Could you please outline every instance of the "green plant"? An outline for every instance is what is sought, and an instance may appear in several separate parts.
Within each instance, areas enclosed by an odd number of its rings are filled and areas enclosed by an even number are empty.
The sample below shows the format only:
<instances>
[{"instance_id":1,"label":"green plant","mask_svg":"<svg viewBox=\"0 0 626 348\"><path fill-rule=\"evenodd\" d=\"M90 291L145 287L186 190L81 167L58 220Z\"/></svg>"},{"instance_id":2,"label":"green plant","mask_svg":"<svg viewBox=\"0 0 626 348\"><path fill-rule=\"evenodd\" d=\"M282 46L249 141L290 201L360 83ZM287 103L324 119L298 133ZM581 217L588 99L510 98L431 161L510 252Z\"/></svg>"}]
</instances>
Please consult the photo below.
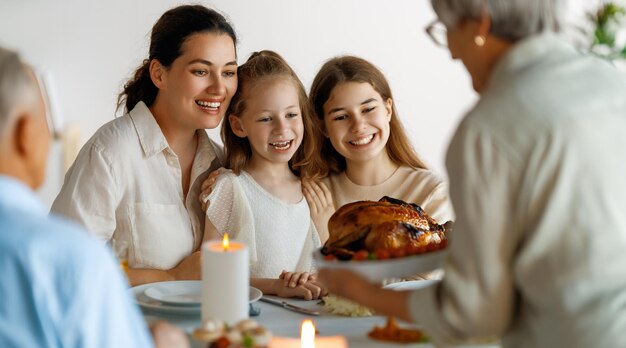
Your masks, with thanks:
<instances>
[{"instance_id":1,"label":"green plant","mask_svg":"<svg viewBox=\"0 0 626 348\"><path fill-rule=\"evenodd\" d=\"M598 55L612 60L617 59L626 59L626 9L614 2L608 2L601 6L598 10L587 15L593 26L593 40L590 46L590 51Z\"/></svg>"}]
</instances>

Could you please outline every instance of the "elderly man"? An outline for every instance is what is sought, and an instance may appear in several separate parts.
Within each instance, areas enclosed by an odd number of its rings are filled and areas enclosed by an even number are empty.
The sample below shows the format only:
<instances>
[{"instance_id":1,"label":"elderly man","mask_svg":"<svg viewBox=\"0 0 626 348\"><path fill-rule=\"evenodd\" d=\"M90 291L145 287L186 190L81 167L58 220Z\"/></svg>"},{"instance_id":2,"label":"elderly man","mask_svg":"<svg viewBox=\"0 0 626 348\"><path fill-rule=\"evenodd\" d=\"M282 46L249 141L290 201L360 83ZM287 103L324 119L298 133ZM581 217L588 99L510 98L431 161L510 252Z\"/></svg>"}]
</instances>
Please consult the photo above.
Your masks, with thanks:
<instances>
[{"instance_id":1,"label":"elderly man","mask_svg":"<svg viewBox=\"0 0 626 348\"><path fill-rule=\"evenodd\" d=\"M126 282L109 251L76 225L48 214L32 191L43 183L50 140L43 102L33 72L20 61L17 54L0 47L0 273L3 277L0 286L0 347L151 347L153 344L142 317L127 295ZM159 325L154 332L158 342L164 338L163 344L172 346L168 340L177 335L174 328Z\"/></svg>"}]
</instances>

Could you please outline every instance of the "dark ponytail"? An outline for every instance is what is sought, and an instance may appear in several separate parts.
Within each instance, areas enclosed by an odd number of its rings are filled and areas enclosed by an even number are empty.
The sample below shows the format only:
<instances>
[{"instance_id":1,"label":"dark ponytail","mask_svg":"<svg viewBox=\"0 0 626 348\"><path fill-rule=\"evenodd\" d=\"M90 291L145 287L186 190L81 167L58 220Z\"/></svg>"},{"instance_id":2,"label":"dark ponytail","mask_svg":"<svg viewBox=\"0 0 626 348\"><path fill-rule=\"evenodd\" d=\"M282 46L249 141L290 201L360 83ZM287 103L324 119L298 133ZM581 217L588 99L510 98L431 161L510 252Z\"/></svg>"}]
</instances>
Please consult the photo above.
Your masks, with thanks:
<instances>
[{"instance_id":1,"label":"dark ponytail","mask_svg":"<svg viewBox=\"0 0 626 348\"><path fill-rule=\"evenodd\" d=\"M143 101L147 105L151 105L154 101L158 92L158 88L153 83L150 77L149 67L150 65L150 60L145 59L140 67L135 72L134 76L124 85L124 89L118 98L118 110L125 102L125 110L126 112L132 109L139 101Z\"/></svg>"},{"instance_id":2,"label":"dark ponytail","mask_svg":"<svg viewBox=\"0 0 626 348\"><path fill-rule=\"evenodd\" d=\"M168 67L183 53L181 48L185 40L193 34L209 32L225 34L232 38L234 46L238 43L234 30L229 22L218 12L200 5L182 5L169 10L162 15L152 28L151 39L149 53L149 58L144 60L131 79L125 84L122 92L118 97L118 109L124 106L125 113L131 110L142 100L148 107L152 105L158 93L158 89L152 82L149 70L150 62L154 59L158 60L163 67Z\"/></svg>"}]
</instances>

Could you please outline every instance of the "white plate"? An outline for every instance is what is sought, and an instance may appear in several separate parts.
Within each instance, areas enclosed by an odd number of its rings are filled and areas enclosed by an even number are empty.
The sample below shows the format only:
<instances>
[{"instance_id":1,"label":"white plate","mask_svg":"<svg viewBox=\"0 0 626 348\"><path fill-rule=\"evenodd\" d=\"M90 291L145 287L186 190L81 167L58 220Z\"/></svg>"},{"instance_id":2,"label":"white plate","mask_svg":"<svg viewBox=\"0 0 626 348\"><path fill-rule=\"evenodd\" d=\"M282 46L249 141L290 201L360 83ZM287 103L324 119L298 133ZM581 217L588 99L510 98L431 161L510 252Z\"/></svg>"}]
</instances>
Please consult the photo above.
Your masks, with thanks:
<instances>
[{"instance_id":1,"label":"white plate","mask_svg":"<svg viewBox=\"0 0 626 348\"><path fill-rule=\"evenodd\" d=\"M347 269L358 273L371 281L381 281L387 278L391 278L408 277L440 268L442 266L447 250L434 251L416 255L393 259L381 260L343 261L339 260L327 261L318 249L314 254L314 259L318 268L337 269Z\"/></svg>"},{"instance_id":2,"label":"white plate","mask_svg":"<svg viewBox=\"0 0 626 348\"><path fill-rule=\"evenodd\" d=\"M200 315L201 311L201 305L193 306L184 306L167 304L150 298L145 295L145 291L150 287L160 283L151 283L133 287L129 290L131 294L135 299L138 305L143 309L153 310L164 313L170 313L184 315ZM259 289L250 286L249 291L249 302L252 303L258 301L263 295ZM200 283L200 281L190 281L193 282Z\"/></svg>"},{"instance_id":3,"label":"white plate","mask_svg":"<svg viewBox=\"0 0 626 348\"><path fill-rule=\"evenodd\" d=\"M263 295L262 291L254 287L250 287L249 292L249 302L252 303L253 303L259 300Z\"/></svg>"},{"instance_id":4,"label":"white plate","mask_svg":"<svg viewBox=\"0 0 626 348\"><path fill-rule=\"evenodd\" d=\"M420 280L404 281L388 284L382 288L389 289L399 291L414 290L423 288L439 282L441 280L436 280L430 279L432 280Z\"/></svg>"},{"instance_id":5,"label":"white plate","mask_svg":"<svg viewBox=\"0 0 626 348\"><path fill-rule=\"evenodd\" d=\"M201 302L202 289L202 285L200 281L168 281L166 282L154 283L143 292L149 298L169 305L190 306L200 306Z\"/></svg>"}]
</instances>

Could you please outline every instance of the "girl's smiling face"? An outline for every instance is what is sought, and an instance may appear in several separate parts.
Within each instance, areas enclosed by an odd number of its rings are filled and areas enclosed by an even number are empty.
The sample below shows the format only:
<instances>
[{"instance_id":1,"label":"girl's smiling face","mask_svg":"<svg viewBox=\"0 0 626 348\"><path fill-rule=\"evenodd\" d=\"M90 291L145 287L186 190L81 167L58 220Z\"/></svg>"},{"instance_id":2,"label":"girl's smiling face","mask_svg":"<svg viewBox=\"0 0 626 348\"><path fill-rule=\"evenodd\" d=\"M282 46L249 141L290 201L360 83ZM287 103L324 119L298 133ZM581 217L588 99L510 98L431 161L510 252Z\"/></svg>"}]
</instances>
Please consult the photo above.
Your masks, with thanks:
<instances>
[{"instance_id":1,"label":"girl's smiling face","mask_svg":"<svg viewBox=\"0 0 626 348\"><path fill-rule=\"evenodd\" d=\"M294 155L303 140L304 128L298 95L298 91L294 83L287 78L278 77L265 79L256 83L250 90L246 91L246 106L242 115L229 115L233 132L240 137L247 137L253 154L250 162L283 163L287 164Z\"/></svg>"},{"instance_id":2,"label":"girl's smiling face","mask_svg":"<svg viewBox=\"0 0 626 348\"><path fill-rule=\"evenodd\" d=\"M347 162L361 162L373 160L386 155L386 145L389 138L390 130L389 124L392 113L392 99L383 100L381 96L369 83L351 82L345 82L334 87L328 99L324 105L324 116L325 134L329 139L336 151L344 157Z\"/></svg>"}]
</instances>

